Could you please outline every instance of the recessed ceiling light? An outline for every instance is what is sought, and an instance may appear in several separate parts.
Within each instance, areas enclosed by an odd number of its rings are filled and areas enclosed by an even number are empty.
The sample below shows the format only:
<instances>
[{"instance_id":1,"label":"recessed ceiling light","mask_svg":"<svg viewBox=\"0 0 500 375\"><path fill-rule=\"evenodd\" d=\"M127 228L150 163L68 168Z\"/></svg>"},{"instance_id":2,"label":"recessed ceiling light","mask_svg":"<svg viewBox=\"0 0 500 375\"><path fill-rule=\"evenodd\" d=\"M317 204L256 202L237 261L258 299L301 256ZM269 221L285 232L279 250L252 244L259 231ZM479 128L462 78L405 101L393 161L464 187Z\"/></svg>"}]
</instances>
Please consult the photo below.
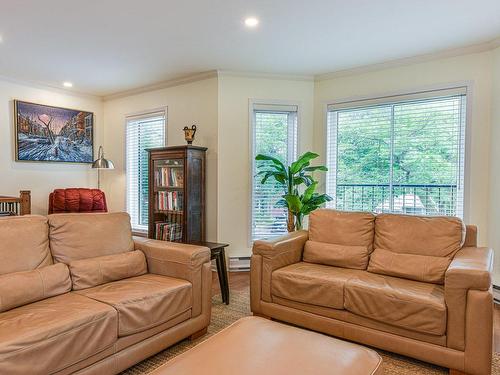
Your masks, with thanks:
<instances>
[{"instance_id":1,"label":"recessed ceiling light","mask_svg":"<svg viewBox=\"0 0 500 375\"><path fill-rule=\"evenodd\" d=\"M73 84L70 82L65 82L64 81L63 86L69 88L73 87Z\"/></svg>"},{"instance_id":2,"label":"recessed ceiling light","mask_svg":"<svg viewBox=\"0 0 500 375\"><path fill-rule=\"evenodd\" d=\"M0 43L4 42L3 41L3 38L1 34L0 36Z\"/></svg>"},{"instance_id":3,"label":"recessed ceiling light","mask_svg":"<svg viewBox=\"0 0 500 375\"><path fill-rule=\"evenodd\" d=\"M244 20L246 26L251 28L255 27L259 24L259 20L257 18L253 17L249 17Z\"/></svg>"}]
</instances>

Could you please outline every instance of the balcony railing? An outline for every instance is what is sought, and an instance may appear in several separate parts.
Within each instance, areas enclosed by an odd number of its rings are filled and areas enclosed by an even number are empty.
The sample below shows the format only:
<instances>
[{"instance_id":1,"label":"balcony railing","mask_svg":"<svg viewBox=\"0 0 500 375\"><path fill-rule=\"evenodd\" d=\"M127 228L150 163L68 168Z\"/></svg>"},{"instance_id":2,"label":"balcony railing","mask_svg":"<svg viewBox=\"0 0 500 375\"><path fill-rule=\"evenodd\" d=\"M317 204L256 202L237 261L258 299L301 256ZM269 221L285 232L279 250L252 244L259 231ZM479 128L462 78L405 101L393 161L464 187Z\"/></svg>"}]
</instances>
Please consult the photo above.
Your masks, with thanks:
<instances>
[{"instance_id":1,"label":"balcony railing","mask_svg":"<svg viewBox=\"0 0 500 375\"><path fill-rule=\"evenodd\" d=\"M457 211L457 185L435 184L401 184L397 185L381 184L337 184L336 189L336 193L334 197L335 207L340 210L371 211L379 213L386 212L390 212L421 215L434 215L461 216L462 213Z\"/></svg>"}]
</instances>

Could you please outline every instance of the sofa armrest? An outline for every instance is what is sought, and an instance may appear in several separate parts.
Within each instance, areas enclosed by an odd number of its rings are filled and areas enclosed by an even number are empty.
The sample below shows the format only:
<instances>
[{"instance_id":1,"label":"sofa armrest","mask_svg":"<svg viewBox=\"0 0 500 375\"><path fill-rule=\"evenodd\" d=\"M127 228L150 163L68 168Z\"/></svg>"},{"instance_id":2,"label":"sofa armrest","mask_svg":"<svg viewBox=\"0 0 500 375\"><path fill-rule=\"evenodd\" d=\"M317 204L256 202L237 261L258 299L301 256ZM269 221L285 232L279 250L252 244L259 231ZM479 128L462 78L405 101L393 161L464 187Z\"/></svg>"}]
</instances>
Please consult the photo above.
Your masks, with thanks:
<instances>
[{"instance_id":1,"label":"sofa armrest","mask_svg":"<svg viewBox=\"0 0 500 375\"><path fill-rule=\"evenodd\" d=\"M301 261L303 249L308 237L308 231L298 231L270 240L259 240L254 242L253 250L251 274L251 282L253 285L250 287L255 291L252 293L253 299L261 299L267 302L271 302L271 282L272 274L275 270ZM253 306L257 303L254 301ZM254 312L257 312L254 308Z\"/></svg>"},{"instance_id":2,"label":"sofa armrest","mask_svg":"<svg viewBox=\"0 0 500 375\"><path fill-rule=\"evenodd\" d=\"M465 347L465 339L466 313L468 301L468 290L487 291L491 288L491 284L493 264L493 252L490 248L464 247L456 253L445 274L445 283L444 287L446 304L448 313L447 326L447 346L451 348L464 351Z\"/></svg>"},{"instance_id":3,"label":"sofa armrest","mask_svg":"<svg viewBox=\"0 0 500 375\"><path fill-rule=\"evenodd\" d=\"M488 248L465 247L456 253L445 274L445 287L449 287L465 289L488 290L491 286L493 263L493 250Z\"/></svg>"},{"instance_id":4,"label":"sofa armrest","mask_svg":"<svg viewBox=\"0 0 500 375\"><path fill-rule=\"evenodd\" d=\"M210 250L205 247L164 241L150 239L134 236L133 238L136 250L140 250L145 254L149 272L157 274L185 279L191 281L193 271L198 271L203 264L210 261Z\"/></svg>"},{"instance_id":5,"label":"sofa armrest","mask_svg":"<svg viewBox=\"0 0 500 375\"><path fill-rule=\"evenodd\" d=\"M298 253L301 257L304 245L308 238L308 232L304 230L289 233L285 235L268 240L259 240L255 241L252 250L254 255L260 255L266 258L275 258L285 253L293 252Z\"/></svg>"},{"instance_id":6,"label":"sofa armrest","mask_svg":"<svg viewBox=\"0 0 500 375\"><path fill-rule=\"evenodd\" d=\"M206 247L155 240L133 236L135 250L140 250L145 254L149 273L156 274L181 279L188 281L192 284L192 293L193 297L192 306L192 318L202 314L202 307L204 298L203 294L203 290L209 290L205 292L210 294L210 288L203 287L203 266L210 267L210 250Z\"/></svg>"}]
</instances>

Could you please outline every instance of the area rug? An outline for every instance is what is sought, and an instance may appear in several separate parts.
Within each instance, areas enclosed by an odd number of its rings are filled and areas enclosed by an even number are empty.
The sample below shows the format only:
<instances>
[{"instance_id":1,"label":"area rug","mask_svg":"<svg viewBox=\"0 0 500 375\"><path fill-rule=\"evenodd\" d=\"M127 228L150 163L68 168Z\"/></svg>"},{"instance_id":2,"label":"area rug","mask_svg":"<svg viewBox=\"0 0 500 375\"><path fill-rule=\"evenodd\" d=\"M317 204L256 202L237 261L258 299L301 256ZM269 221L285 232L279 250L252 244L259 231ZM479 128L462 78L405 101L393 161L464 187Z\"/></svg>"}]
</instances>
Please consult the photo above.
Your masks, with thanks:
<instances>
[{"instance_id":1,"label":"area rug","mask_svg":"<svg viewBox=\"0 0 500 375\"><path fill-rule=\"evenodd\" d=\"M213 297L212 318L207 335L193 341L187 339L143 361L123 372L122 375L131 375L148 374L169 360L203 341L234 322L240 318L251 315L249 304L249 296L248 292L241 292L239 293L232 293L229 305L223 304L220 295ZM405 357L383 351L377 350L383 358L385 371L385 375L441 375L448 374L448 370L443 368ZM496 353L493 358L492 375L500 375L500 354Z\"/></svg>"}]
</instances>

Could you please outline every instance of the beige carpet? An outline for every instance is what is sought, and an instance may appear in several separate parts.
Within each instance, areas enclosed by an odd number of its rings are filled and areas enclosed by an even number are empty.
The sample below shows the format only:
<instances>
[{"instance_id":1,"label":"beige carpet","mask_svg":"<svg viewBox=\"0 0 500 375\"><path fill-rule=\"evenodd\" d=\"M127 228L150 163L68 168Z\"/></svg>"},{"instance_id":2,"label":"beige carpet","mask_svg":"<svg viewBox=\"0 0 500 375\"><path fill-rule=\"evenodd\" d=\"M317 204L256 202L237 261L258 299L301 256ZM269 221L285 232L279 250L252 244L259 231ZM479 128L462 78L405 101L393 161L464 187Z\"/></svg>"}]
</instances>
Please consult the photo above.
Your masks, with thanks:
<instances>
[{"instance_id":1,"label":"beige carpet","mask_svg":"<svg viewBox=\"0 0 500 375\"><path fill-rule=\"evenodd\" d=\"M247 292L245 293L232 293L230 306L222 303L220 295L213 298L213 304L211 324L208 329L208 334L201 338L195 341L185 340L141 362L133 367L122 373L128 375L147 374L172 358L211 336L240 318L251 314L249 307L249 296ZM448 374L448 370L405 357L382 351L377 350L383 358L385 371L385 375L435 375ZM492 375L500 375L500 354L496 353L493 358Z\"/></svg>"}]
</instances>

